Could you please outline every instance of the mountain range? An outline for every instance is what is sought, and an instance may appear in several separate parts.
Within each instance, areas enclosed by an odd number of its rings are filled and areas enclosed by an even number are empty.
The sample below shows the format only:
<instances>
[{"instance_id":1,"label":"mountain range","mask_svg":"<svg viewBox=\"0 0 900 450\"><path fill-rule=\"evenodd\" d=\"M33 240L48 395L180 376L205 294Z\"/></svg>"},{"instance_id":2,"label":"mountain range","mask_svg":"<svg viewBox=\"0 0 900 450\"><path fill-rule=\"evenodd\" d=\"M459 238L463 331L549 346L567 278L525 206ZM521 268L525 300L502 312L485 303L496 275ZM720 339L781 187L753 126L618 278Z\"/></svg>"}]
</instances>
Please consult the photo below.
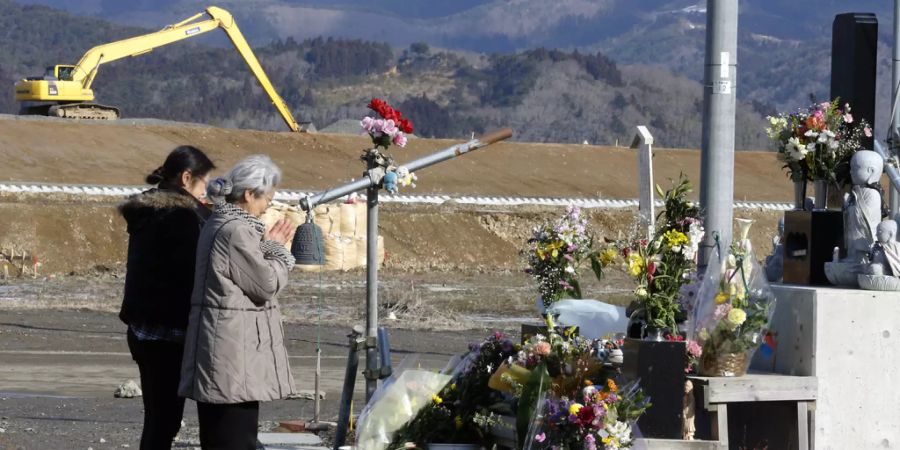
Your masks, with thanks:
<instances>
[{"instance_id":1,"label":"mountain range","mask_svg":"<svg viewBox=\"0 0 900 450\"><path fill-rule=\"evenodd\" d=\"M637 71L652 78L683 79L700 82L702 75L707 3L695 0L560 0L553 2L530 0L337 0L222 0L216 5L232 11L251 43L258 49L289 38L296 41L322 36L388 43L399 51L413 43L427 42L435 52L442 51L470 61L476 69L487 54L515 54L542 47L592 54L598 52L624 68L626 77ZM875 12L880 19L878 118L886 117L889 111L891 2L871 0L842 1L838 0L747 0L740 3L737 95L759 115L799 108L812 96L821 99L828 97L831 22L835 13L856 11ZM112 0L19 0L20 4L40 4L120 25L154 30L200 11L208 4L197 0L139 0L128 2ZM218 48L229 44L221 35L197 39L200 44ZM653 100L648 97L646 105L634 105L640 109L654 108ZM885 120L875 120L877 133ZM441 103L453 100L436 98ZM341 118L339 112L329 118Z\"/></svg>"}]
</instances>

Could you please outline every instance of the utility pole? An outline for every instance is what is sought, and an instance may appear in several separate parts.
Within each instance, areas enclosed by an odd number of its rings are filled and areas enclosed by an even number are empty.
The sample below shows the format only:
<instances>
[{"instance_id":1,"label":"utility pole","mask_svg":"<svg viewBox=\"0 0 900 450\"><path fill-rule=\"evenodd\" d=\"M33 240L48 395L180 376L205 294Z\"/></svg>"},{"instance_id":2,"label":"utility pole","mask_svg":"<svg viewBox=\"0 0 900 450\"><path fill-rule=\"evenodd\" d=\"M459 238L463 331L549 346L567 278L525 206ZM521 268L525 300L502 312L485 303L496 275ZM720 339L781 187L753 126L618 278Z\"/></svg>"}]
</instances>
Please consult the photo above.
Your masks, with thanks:
<instances>
[{"instance_id":1,"label":"utility pole","mask_svg":"<svg viewBox=\"0 0 900 450\"><path fill-rule=\"evenodd\" d=\"M889 141L889 155L896 155L898 147L900 147L900 106L898 106L898 90L900 90L900 0L894 0L893 44L892 77L892 116L890 120L891 125L888 131ZM895 184L891 183L889 204L892 217L900 212L900 191Z\"/></svg>"},{"instance_id":2,"label":"utility pole","mask_svg":"<svg viewBox=\"0 0 900 450\"><path fill-rule=\"evenodd\" d=\"M700 253L699 266L704 267L710 263L710 252L716 245L716 235L720 244L720 252L724 253L731 241L732 232L734 176L736 59L737 48L738 0L707 0L707 27L705 57L703 125L702 131L700 203L705 212L705 227L707 231Z\"/></svg>"}]
</instances>

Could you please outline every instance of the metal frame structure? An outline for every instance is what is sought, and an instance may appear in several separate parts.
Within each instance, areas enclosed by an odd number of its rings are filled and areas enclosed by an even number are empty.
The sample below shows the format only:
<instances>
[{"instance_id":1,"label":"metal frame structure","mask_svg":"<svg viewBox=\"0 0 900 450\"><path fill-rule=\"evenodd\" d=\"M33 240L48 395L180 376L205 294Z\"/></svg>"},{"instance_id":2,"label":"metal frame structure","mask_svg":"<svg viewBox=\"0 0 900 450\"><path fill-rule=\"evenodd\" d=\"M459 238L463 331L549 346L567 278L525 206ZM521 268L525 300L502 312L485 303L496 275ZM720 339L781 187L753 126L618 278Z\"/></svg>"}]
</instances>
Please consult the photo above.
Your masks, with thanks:
<instances>
[{"instance_id":1,"label":"metal frame structure","mask_svg":"<svg viewBox=\"0 0 900 450\"><path fill-rule=\"evenodd\" d=\"M365 189L367 196L367 257L366 322L365 334L356 327L350 335L350 353L340 407L339 420L335 438L335 449L343 445L346 435L359 358L358 352L364 350L366 355L366 368L363 372L366 380L366 401L370 400L377 387L378 380L390 376L389 349L386 348L386 332L379 333L377 292L378 280L377 246L378 226L378 195L386 174L397 169L392 158L375 147L365 152L361 158L368 166L363 178L301 199L298 206L309 214L318 204L325 203ZM403 166L411 173L463 155L511 137L513 131L507 127L473 139L465 143L455 145L407 163ZM382 359L389 358L379 366L379 340L384 341L381 350Z\"/></svg>"}]
</instances>

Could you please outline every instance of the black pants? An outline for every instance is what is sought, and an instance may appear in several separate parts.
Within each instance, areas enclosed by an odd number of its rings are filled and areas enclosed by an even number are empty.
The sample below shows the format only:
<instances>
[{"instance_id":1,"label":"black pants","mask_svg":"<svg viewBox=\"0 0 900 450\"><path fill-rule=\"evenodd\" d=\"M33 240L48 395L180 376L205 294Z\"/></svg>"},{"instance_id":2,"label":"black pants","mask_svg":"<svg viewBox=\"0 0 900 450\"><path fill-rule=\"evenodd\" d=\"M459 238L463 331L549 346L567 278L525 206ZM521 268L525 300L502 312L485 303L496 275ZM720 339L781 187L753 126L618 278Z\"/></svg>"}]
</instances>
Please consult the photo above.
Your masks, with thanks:
<instances>
[{"instance_id":1,"label":"black pants","mask_svg":"<svg viewBox=\"0 0 900 450\"><path fill-rule=\"evenodd\" d=\"M203 450L256 450L259 402L250 402L234 404L214 404L197 402L201 446Z\"/></svg>"},{"instance_id":2,"label":"black pants","mask_svg":"<svg viewBox=\"0 0 900 450\"><path fill-rule=\"evenodd\" d=\"M145 450L170 449L173 441L180 428L184 406L184 399L178 396L177 392L180 378L183 349L183 344L163 341L140 341L128 330L127 341L133 358L139 367L144 409L144 421L140 449Z\"/></svg>"}]
</instances>

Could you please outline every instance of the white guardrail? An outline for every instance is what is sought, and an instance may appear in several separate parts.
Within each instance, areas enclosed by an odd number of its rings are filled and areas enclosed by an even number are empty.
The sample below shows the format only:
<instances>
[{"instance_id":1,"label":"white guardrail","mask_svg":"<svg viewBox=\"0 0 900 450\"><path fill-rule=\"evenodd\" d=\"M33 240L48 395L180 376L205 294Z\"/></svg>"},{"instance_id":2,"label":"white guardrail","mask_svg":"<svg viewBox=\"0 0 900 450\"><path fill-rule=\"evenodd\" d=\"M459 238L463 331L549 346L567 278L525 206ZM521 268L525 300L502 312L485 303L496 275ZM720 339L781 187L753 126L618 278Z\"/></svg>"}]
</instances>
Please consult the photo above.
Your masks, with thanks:
<instances>
[{"instance_id":1,"label":"white guardrail","mask_svg":"<svg viewBox=\"0 0 900 450\"><path fill-rule=\"evenodd\" d=\"M525 205L562 206L574 205L584 208L613 209L638 207L638 199L569 198L475 196L459 195L392 195L385 193L379 193L379 201L385 203L418 204L442 204L448 202L459 204L485 206L521 206ZM54 184L32 183L8 183L0 183L0 192L44 194L57 193L63 194L93 196L126 197L146 190L149 186L101 185ZM792 205L788 203L742 201L733 203L736 209L755 209L781 211L791 209ZM314 193L295 190L277 190L275 200L286 202L294 202ZM662 201L657 201L657 206L663 206Z\"/></svg>"}]
</instances>

